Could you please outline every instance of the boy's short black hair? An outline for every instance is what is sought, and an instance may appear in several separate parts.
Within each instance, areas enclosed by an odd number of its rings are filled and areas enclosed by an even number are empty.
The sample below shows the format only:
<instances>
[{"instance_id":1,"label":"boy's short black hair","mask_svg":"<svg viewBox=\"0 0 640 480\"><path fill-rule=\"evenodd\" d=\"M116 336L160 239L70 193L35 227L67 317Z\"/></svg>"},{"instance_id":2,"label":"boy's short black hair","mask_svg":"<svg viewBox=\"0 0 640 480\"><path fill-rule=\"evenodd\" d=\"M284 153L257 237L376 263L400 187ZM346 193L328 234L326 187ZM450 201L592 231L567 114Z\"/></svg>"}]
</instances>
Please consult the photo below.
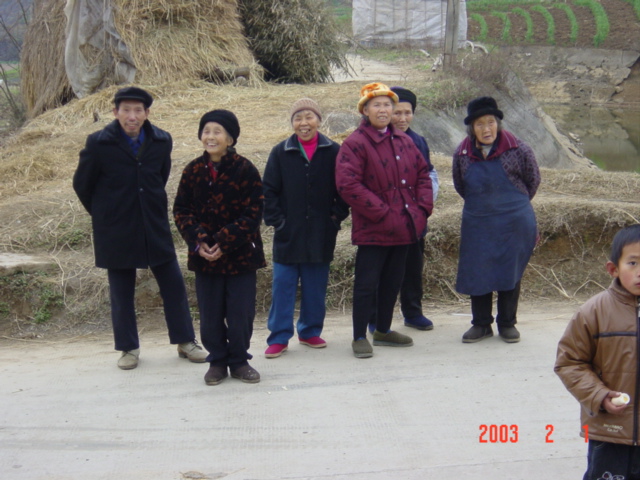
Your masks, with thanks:
<instances>
[{"instance_id":1,"label":"boy's short black hair","mask_svg":"<svg viewBox=\"0 0 640 480\"><path fill-rule=\"evenodd\" d=\"M610 261L617 265L620 259L624 247L631 244L640 243L640 224L636 224L624 228L616 234L613 240L611 248Z\"/></svg>"}]
</instances>

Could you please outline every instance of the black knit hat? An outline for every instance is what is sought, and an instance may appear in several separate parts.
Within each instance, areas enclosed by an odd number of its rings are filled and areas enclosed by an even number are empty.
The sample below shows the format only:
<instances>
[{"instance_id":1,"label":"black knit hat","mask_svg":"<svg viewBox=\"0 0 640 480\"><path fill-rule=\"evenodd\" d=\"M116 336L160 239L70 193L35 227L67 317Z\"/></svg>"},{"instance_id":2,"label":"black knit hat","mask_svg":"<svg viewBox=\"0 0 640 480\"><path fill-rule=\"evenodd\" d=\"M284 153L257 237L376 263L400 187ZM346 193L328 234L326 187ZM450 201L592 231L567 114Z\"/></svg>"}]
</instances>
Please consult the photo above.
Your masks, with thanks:
<instances>
[{"instance_id":1,"label":"black knit hat","mask_svg":"<svg viewBox=\"0 0 640 480\"><path fill-rule=\"evenodd\" d=\"M232 138L233 142L232 146L235 146L240 133L240 128L238 120L234 113L230 111L222 109L217 109L204 114L199 122L198 139L201 139L203 129L206 124L210 122L214 122L220 124Z\"/></svg>"},{"instance_id":2,"label":"black knit hat","mask_svg":"<svg viewBox=\"0 0 640 480\"><path fill-rule=\"evenodd\" d=\"M117 91L114 98L115 107L118 108L121 101L126 100L130 100L139 101L143 103L147 110L153 103L153 99L151 95L146 91L140 88L136 87L126 87Z\"/></svg>"},{"instance_id":3,"label":"black knit hat","mask_svg":"<svg viewBox=\"0 0 640 480\"><path fill-rule=\"evenodd\" d=\"M407 102L411 104L412 108L412 112L415 112L416 107L417 103L417 98L415 94L409 90L398 86L391 87L391 89L398 96L399 102Z\"/></svg>"},{"instance_id":4,"label":"black knit hat","mask_svg":"<svg viewBox=\"0 0 640 480\"><path fill-rule=\"evenodd\" d=\"M495 99L491 97L480 97L470 101L467 107L467 112L468 116L464 119L464 124L469 125L472 121L485 115L493 115L503 120L503 112L499 110Z\"/></svg>"}]
</instances>

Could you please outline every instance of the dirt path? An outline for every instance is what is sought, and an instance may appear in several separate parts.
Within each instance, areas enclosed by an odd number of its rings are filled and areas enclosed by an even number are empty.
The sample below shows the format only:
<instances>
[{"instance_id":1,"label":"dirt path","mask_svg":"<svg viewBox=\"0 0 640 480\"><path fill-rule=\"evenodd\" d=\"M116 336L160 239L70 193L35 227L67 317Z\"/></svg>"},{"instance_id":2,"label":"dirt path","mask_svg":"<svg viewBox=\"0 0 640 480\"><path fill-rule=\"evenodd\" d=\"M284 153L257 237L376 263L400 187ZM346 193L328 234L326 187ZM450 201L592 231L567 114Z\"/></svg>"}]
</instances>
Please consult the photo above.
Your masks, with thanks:
<instances>
[{"instance_id":1,"label":"dirt path","mask_svg":"<svg viewBox=\"0 0 640 480\"><path fill-rule=\"evenodd\" d=\"M404 350L376 346L373 359L357 360L350 353L350 316L330 315L324 331L329 347L316 351L292 342L289 351L281 358L269 360L262 356L267 330L258 322L253 340L254 366L262 373L262 382L251 386L229 378L217 387L207 387L202 380L206 367L179 359L162 331L143 332L141 362L136 371L118 371L110 333L91 334L70 340L0 342L0 471L4 480L112 480L119 477L143 480L216 479L280 479L419 480L442 478L532 480L542 478L578 478L584 471L586 446L579 434L578 406L552 372L556 343L576 305L548 303L543 310L536 304L523 303L518 320L523 339L519 344L506 344L495 337L470 346L459 341L469 322L467 306L429 310L437 328L430 332L415 332L397 324L398 329L413 336L415 345Z\"/></svg>"}]
</instances>

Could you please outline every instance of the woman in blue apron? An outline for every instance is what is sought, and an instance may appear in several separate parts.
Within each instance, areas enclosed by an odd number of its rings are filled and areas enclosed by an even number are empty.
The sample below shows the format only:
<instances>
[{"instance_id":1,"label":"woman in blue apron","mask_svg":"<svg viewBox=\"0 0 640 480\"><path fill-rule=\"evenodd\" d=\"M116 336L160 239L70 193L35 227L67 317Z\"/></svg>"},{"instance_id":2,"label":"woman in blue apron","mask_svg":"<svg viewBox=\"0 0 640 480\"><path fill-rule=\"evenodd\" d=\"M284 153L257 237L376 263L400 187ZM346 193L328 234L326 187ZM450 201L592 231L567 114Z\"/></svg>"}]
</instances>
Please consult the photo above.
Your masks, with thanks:
<instances>
[{"instance_id":1,"label":"woman in blue apron","mask_svg":"<svg viewBox=\"0 0 640 480\"><path fill-rule=\"evenodd\" d=\"M455 189L464 200L456 291L471 296L472 326L463 336L462 343L473 343L493 335L492 324L494 320L492 313L493 291L498 292L496 321L499 335L505 342L514 343L520 341L520 334L515 326L521 279L536 243L537 231L535 214L530 202L534 196L540 183L540 175L533 151L529 146L501 127L503 115L492 97L481 97L471 101L467 108L468 114L464 121L468 135L457 148L453 158L452 172Z\"/></svg>"}]
</instances>

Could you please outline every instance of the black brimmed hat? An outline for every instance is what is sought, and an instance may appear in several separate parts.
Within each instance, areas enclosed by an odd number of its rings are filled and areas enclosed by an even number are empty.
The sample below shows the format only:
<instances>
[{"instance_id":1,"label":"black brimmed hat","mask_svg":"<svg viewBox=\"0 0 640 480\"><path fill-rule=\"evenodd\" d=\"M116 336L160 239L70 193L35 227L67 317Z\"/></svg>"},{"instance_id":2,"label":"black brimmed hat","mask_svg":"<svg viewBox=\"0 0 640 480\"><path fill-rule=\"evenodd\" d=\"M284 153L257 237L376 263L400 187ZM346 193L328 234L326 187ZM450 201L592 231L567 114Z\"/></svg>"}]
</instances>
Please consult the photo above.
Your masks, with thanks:
<instances>
[{"instance_id":1,"label":"black brimmed hat","mask_svg":"<svg viewBox=\"0 0 640 480\"><path fill-rule=\"evenodd\" d=\"M493 115L502 120L503 118L503 112L499 110L495 99L491 97L480 97L470 101L467 107L467 116L464 120L464 125L469 125L472 121L485 115Z\"/></svg>"}]
</instances>

